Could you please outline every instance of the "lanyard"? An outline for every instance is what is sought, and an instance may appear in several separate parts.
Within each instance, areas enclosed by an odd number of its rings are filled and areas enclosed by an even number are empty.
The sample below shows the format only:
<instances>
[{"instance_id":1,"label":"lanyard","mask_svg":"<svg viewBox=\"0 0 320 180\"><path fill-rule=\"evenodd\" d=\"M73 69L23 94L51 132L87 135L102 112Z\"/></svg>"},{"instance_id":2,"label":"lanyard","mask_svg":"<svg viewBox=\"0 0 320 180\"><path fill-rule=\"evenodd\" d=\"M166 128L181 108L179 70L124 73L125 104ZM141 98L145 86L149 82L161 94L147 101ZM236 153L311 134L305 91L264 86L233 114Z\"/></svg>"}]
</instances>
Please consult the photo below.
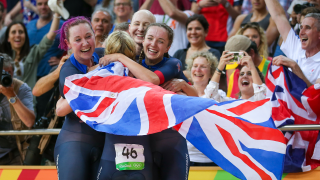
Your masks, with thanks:
<instances>
[{"instance_id":1,"label":"lanyard","mask_svg":"<svg viewBox=\"0 0 320 180\"><path fill-rule=\"evenodd\" d=\"M165 16L167 15L164 15L163 18L163 23L167 24L168 22L171 18L169 16L166 20Z\"/></svg>"}]
</instances>

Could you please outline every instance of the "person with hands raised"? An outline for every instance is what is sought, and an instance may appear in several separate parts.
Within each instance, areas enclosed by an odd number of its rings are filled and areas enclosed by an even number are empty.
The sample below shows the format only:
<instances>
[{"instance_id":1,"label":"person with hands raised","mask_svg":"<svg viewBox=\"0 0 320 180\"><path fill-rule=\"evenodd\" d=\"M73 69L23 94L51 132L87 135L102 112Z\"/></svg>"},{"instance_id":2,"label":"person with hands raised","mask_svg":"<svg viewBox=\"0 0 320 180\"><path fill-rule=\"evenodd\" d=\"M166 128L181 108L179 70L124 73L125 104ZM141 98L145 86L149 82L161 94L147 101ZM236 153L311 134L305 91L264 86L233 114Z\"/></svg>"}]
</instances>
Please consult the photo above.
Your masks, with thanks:
<instances>
[{"instance_id":1,"label":"person with hands raised","mask_svg":"<svg viewBox=\"0 0 320 180\"><path fill-rule=\"evenodd\" d=\"M238 86L240 90L240 99L246 99L251 101L255 101L265 99L266 91L266 87L264 83L264 78L262 74L259 69L255 66L251 56L246 52L242 51L245 56L240 59L239 65L241 66L240 71L238 82ZM228 54L228 51L224 51L222 55L218 66L211 79L211 80L205 90L205 96L213 99L219 102L227 101L232 100L235 98L226 97L222 96L218 93L219 82L222 71L227 64L231 64L230 60L233 59L233 54L231 53Z\"/></svg>"},{"instance_id":2,"label":"person with hands raised","mask_svg":"<svg viewBox=\"0 0 320 180\"><path fill-rule=\"evenodd\" d=\"M15 66L14 77L19 79L28 84L29 88L33 88L36 82L37 76L37 71L38 65L41 60L53 44L56 36L56 31L58 30L59 26L60 19L61 17L59 13L55 12L53 16L53 21L50 27L49 31L42 39L39 44L30 47L29 43L29 39L25 25L21 22L12 22L8 27L5 33L5 40L1 45L0 51L9 54L15 62Z\"/></svg>"}]
</instances>

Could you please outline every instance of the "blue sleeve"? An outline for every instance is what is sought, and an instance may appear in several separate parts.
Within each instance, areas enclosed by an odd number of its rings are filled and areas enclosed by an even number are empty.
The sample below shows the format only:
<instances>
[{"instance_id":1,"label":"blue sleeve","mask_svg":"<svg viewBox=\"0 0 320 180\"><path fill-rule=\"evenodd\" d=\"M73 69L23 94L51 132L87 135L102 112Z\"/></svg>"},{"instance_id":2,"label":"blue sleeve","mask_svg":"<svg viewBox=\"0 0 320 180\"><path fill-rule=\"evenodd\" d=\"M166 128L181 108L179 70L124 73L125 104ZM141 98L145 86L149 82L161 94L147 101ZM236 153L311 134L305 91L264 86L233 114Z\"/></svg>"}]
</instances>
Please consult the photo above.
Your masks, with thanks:
<instances>
[{"instance_id":1,"label":"blue sleeve","mask_svg":"<svg viewBox=\"0 0 320 180\"><path fill-rule=\"evenodd\" d=\"M60 95L64 98L65 98L64 95L63 91L64 87L65 78L71 75L78 74L84 74L80 71L74 66L72 64L70 61L70 59L68 59L63 65L61 68L59 78L59 87Z\"/></svg>"},{"instance_id":2,"label":"blue sleeve","mask_svg":"<svg viewBox=\"0 0 320 180\"><path fill-rule=\"evenodd\" d=\"M160 84L164 84L163 83L168 81L174 78L177 78L186 80L188 82L186 77L183 75L182 66L182 62L177 59L173 58L169 58L162 67L159 68L155 71L153 72L155 73L159 76L160 82Z\"/></svg>"}]
</instances>

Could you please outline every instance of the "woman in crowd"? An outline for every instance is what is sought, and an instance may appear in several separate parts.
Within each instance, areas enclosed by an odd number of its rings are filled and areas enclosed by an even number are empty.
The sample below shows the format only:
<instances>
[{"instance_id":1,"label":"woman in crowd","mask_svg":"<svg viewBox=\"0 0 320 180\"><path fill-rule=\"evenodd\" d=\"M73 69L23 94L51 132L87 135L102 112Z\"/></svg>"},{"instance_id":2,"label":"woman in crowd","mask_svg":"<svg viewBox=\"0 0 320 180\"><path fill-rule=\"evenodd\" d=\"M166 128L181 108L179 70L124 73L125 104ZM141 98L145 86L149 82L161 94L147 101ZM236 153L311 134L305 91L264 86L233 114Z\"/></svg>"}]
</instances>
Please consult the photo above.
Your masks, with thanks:
<instances>
[{"instance_id":1,"label":"woman in crowd","mask_svg":"<svg viewBox=\"0 0 320 180\"><path fill-rule=\"evenodd\" d=\"M266 33L268 47L269 47L275 42L279 35L279 33L275 24L275 23L271 17L270 19L270 15L266 7L264 0L255 0L255 1L252 5L252 13L239 15L236 19L232 30L229 35L229 38L235 35L241 27L242 26L250 22L256 22L263 28Z\"/></svg>"},{"instance_id":2,"label":"woman in crowd","mask_svg":"<svg viewBox=\"0 0 320 180\"><path fill-rule=\"evenodd\" d=\"M205 89L207 86L210 79L213 75L217 67L218 63L218 59L209 52L197 52L191 56L187 61L187 70L191 72L191 78L193 82L193 85L196 89L199 97L205 98L209 98L205 93ZM189 142L187 142L188 149L190 160L190 165L193 166L212 166L217 165L214 163L206 156L197 149ZM218 90L221 96L225 96L225 94L222 90Z\"/></svg>"},{"instance_id":3,"label":"woman in crowd","mask_svg":"<svg viewBox=\"0 0 320 180\"><path fill-rule=\"evenodd\" d=\"M186 70L186 59L189 59L194 53L199 52L203 52L208 51L210 52L219 59L221 54L218 50L209 47L206 43L205 39L208 33L209 24L208 23L206 19L203 15L195 14L187 19L186 25L187 29L186 34L187 32L187 37L190 44L190 47L186 49L181 49L176 52L173 57L177 58L178 59L182 62L182 70Z\"/></svg>"},{"instance_id":4,"label":"woman in crowd","mask_svg":"<svg viewBox=\"0 0 320 180\"><path fill-rule=\"evenodd\" d=\"M237 35L243 35L249 38L250 40L255 42L258 48L258 51L261 57L268 59L268 46L266 36L264 31L260 26L259 24L255 22L251 22L244 25L240 28L236 34Z\"/></svg>"},{"instance_id":5,"label":"woman in crowd","mask_svg":"<svg viewBox=\"0 0 320 180\"><path fill-rule=\"evenodd\" d=\"M5 33L5 39L1 47L1 52L6 53L14 59L15 65L14 77L19 79L28 84L29 88L33 88L36 82L36 76L38 64L47 51L52 45L54 41L56 35L55 31L59 29L59 21L61 16L57 13L55 13L49 32L45 35L38 45L35 45L31 48L29 45L29 39L26 28L24 24L20 22L14 22L9 25Z\"/></svg>"},{"instance_id":6,"label":"woman in crowd","mask_svg":"<svg viewBox=\"0 0 320 180\"><path fill-rule=\"evenodd\" d=\"M240 90L240 99L246 99L251 101L255 101L265 99L266 95L266 87L264 83L264 78L262 74L259 69L255 66L251 56L249 56L247 52L243 51L245 55L240 61L239 65L241 65L240 74L239 78L237 82ZM213 99L220 102L231 100L235 99L233 98L222 96L218 93L219 82L222 71L227 64L229 64L231 59L233 59L233 53L226 53L229 51L224 51L220 59L218 66L211 79L211 80L205 90L205 96Z\"/></svg>"}]
</instances>

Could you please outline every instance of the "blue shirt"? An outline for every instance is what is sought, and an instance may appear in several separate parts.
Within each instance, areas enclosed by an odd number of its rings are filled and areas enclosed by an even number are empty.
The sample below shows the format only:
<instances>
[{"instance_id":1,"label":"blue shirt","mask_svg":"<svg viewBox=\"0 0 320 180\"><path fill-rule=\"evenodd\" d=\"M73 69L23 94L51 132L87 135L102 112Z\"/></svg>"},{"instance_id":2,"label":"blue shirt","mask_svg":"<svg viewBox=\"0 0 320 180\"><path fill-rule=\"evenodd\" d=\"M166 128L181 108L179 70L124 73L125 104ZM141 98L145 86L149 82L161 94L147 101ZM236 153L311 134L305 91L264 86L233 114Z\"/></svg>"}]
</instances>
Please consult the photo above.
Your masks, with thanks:
<instances>
[{"instance_id":1,"label":"blue shirt","mask_svg":"<svg viewBox=\"0 0 320 180\"><path fill-rule=\"evenodd\" d=\"M49 65L48 60L52 57L56 57L60 58L62 55L64 51L58 48L60 40L59 41L59 36L56 36L54 43L50 49L47 52L39 63L37 71L37 76L40 77L47 75L52 67ZM31 20L26 26L29 39L30 43L30 46L37 44L39 44L43 37L44 36L49 32L52 22L52 21L47 24L38 30L36 26L38 20ZM60 20L59 28L61 27L64 21Z\"/></svg>"},{"instance_id":2,"label":"blue shirt","mask_svg":"<svg viewBox=\"0 0 320 180\"><path fill-rule=\"evenodd\" d=\"M182 69L182 65L181 61L177 59L172 57L168 58L164 57L162 61L155 65L150 66L145 63L145 59L142 60L142 66L152 71L156 74L157 74L160 80L160 84L162 84L174 78L183 79L187 82L189 82L187 78L184 75Z\"/></svg>"}]
</instances>

